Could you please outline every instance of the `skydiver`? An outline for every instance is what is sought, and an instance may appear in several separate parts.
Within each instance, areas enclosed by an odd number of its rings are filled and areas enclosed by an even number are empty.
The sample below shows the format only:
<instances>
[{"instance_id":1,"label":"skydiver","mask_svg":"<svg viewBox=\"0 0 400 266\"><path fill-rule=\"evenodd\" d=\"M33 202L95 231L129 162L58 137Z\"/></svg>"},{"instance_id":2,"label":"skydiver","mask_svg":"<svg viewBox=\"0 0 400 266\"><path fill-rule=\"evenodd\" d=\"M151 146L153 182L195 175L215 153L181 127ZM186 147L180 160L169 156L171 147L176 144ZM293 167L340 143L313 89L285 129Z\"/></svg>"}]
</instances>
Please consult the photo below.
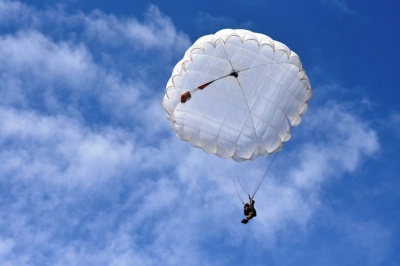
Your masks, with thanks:
<instances>
[{"instance_id":1,"label":"skydiver","mask_svg":"<svg viewBox=\"0 0 400 266\"><path fill-rule=\"evenodd\" d=\"M252 218L257 216L256 209L254 207L255 201L249 195L249 203L245 203L244 206L244 214L246 217L241 221L243 224L247 224L249 220L253 219Z\"/></svg>"}]
</instances>

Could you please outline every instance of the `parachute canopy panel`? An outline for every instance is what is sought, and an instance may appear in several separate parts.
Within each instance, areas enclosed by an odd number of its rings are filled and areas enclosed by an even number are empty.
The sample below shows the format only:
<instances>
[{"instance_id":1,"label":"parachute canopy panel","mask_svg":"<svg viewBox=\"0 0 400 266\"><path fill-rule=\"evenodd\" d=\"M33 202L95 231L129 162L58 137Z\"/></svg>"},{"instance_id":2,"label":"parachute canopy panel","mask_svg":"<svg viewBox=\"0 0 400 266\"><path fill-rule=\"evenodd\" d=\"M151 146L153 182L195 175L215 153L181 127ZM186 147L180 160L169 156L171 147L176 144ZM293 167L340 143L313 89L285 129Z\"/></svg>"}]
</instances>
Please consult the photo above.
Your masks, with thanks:
<instances>
[{"instance_id":1,"label":"parachute canopy panel","mask_svg":"<svg viewBox=\"0 0 400 266\"><path fill-rule=\"evenodd\" d=\"M290 139L290 127L301 123L301 115L307 111L307 103L312 95L311 86L308 78L302 67L300 58L285 45L272 39L265 35L245 30L235 30L228 29L220 31L213 35L204 36L199 39L188 49L183 58L175 67L166 87L166 92L162 103L172 127L179 139L187 141L193 146L223 158L231 158L236 161L252 160L279 151L284 143Z\"/></svg>"}]
</instances>

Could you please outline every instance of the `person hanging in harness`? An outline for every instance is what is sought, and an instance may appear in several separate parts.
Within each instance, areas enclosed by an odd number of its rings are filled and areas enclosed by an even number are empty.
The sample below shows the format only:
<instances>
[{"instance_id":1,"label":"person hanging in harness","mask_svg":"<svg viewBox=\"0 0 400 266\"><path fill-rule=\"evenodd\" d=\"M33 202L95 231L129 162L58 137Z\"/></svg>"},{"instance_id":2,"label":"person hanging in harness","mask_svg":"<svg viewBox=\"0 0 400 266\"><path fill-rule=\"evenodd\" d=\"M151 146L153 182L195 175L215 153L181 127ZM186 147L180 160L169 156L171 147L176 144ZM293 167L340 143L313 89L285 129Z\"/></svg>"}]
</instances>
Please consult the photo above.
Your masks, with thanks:
<instances>
[{"instance_id":1,"label":"person hanging in harness","mask_svg":"<svg viewBox=\"0 0 400 266\"><path fill-rule=\"evenodd\" d=\"M249 203L245 203L244 206L244 214L246 217L241 221L243 224L247 224L249 220L253 219L252 218L257 216L256 209L254 207L255 202L252 197L249 196Z\"/></svg>"}]
</instances>

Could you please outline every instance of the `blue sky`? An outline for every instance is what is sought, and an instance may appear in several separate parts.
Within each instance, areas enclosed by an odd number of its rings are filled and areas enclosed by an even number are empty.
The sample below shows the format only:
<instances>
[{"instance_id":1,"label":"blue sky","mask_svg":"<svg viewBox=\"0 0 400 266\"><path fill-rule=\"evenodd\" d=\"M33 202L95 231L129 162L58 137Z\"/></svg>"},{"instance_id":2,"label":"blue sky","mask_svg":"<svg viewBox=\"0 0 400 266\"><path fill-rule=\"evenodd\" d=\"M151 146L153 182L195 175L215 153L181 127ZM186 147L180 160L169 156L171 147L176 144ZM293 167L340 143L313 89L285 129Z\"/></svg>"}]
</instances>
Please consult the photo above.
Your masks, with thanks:
<instances>
[{"instance_id":1,"label":"blue sky","mask_svg":"<svg viewBox=\"0 0 400 266\"><path fill-rule=\"evenodd\" d=\"M309 0L305 1L152 1L18 1L0 0L0 265L400 265L399 247L400 201L399 182L400 117L398 64L400 57L397 51L400 44L398 6L392 1ZM294 129L293 137L276 160L256 197L257 217L245 226L241 224L242 208L229 177L216 175L209 156L177 139L171 130L161 103L172 69L188 47L198 38L225 28L243 28L265 34L285 44L299 55L315 92L302 124Z\"/></svg>"}]
</instances>

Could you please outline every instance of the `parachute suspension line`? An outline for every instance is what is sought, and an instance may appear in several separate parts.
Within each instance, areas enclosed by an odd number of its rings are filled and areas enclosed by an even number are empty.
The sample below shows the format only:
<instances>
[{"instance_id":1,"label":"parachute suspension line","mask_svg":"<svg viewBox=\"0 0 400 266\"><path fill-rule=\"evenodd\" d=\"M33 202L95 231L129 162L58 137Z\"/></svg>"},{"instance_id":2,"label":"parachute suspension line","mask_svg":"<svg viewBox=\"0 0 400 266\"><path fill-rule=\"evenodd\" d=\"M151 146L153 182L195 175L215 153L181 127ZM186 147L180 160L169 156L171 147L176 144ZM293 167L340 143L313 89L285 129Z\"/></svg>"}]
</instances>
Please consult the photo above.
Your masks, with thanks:
<instances>
[{"instance_id":1,"label":"parachute suspension line","mask_svg":"<svg viewBox=\"0 0 400 266\"><path fill-rule=\"evenodd\" d=\"M275 153L275 156L274 154L271 162L268 166L263 175L262 178L257 187L251 198L254 198L255 195L259 189L264 180L267 175L269 171L269 170L274 162L276 158L279 153Z\"/></svg>"},{"instance_id":2,"label":"parachute suspension line","mask_svg":"<svg viewBox=\"0 0 400 266\"><path fill-rule=\"evenodd\" d=\"M243 185L238 175L237 178L240 186L245 194L249 196L250 196L248 192L244 189Z\"/></svg>"},{"instance_id":3,"label":"parachute suspension line","mask_svg":"<svg viewBox=\"0 0 400 266\"><path fill-rule=\"evenodd\" d=\"M244 205L245 204L238 191L237 188L236 184L234 179L231 180L233 181L236 192L239 198L243 204Z\"/></svg>"}]
</instances>

